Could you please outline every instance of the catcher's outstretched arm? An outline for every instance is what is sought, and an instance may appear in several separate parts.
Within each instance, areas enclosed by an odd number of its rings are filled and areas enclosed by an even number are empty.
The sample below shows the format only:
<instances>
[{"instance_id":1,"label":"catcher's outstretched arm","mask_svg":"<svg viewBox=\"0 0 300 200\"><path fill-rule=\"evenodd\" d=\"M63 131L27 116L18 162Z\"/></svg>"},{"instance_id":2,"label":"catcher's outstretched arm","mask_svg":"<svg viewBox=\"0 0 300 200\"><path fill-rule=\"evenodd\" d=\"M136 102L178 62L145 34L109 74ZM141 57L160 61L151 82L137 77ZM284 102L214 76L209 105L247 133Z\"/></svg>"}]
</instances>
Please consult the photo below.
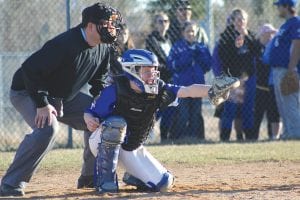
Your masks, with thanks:
<instances>
[{"instance_id":1,"label":"catcher's outstretched arm","mask_svg":"<svg viewBox=\"0 0 300 200\"><path fill-rule=\"evenodd\" d=\"M182 98L192 97L193 98L198 98L207 97L208 95L208 91L211 87L211 85L197 84L192 84L194 85L186 86L182 86L179 90L177 94L177 97Z\"/></svg>"}]
</instances>

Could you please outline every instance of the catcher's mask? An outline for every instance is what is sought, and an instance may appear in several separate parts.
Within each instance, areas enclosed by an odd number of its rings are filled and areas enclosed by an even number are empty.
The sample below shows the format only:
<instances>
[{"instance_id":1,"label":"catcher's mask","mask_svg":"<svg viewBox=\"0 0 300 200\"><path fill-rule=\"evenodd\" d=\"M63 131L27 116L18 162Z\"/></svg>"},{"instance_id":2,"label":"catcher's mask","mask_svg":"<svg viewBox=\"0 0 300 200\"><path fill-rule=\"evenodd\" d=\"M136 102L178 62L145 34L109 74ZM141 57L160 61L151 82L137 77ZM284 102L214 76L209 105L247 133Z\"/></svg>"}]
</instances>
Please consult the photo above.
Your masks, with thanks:
<instances>
[{"instance_id":1,"label":"catcher's mask","mask_svg":"<svg viewBox=\"0 0 300 200\"><path fill-rule=\"evenodd\" d=\"M95 24L97 28L97 31L100 36L102 42L105 43L111 44L115 42L120 32L120 26L122 22L122 17L120 12L116 9L108 5L101 3L97 3L93 5L84 9L82 13L82 23L84 27L89 22L90 22Z\"/></svg>"},{"instance_id":2,"label":"catcher's mask","mask_svg":"<svg viewBox=\"0 0 300 200\"><path fill-rule=\"evenodd\" d=\"M128 50L123 54L121 63L126 77L130 80L134 82L139 88L143 92L151 94L158 94L158 86L160 74L158 70L158 64L159 66L158 60L155 54L149 51L141 49L130 49L132 50Z\"/></svg>"}]
</instances>

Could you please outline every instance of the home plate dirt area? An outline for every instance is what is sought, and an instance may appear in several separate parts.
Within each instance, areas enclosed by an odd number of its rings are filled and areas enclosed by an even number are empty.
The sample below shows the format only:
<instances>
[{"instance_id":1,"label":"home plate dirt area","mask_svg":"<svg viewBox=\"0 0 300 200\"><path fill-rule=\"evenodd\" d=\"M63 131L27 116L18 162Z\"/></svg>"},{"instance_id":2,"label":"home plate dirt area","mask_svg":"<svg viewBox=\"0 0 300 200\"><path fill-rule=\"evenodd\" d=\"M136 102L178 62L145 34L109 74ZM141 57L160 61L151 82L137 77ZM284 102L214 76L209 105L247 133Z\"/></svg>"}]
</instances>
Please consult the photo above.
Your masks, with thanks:
<instances>
[{"instance_id":1,"label":"home plate dirt area","mask_svg":"<svg viewBox=\"0 0 300 200\"><path fill-rule=\"evenodd\" d=\"M260 162L236 164L209 164L195 167L182 163L171 164L166 166L176 177L175 184L172 190L166 193L150 193L138 192L132 187L124 185L120 180L120 192L116 194L109 194L99 195L92 189L76 189L76 182L79 175L78 169L69 169L65 171L59 171L43 169L38 171L26 189L26 196L20 199L146 199L163 199L167 200L174 199L264 199L270 199L291 200L300 199L300 162L291 162L287 161L281 162L274 162ZM123 174L122 168L119 171L119 179L121 179ZM0 171L1 177L5 171Z\"/></svg>"}]
</instances>

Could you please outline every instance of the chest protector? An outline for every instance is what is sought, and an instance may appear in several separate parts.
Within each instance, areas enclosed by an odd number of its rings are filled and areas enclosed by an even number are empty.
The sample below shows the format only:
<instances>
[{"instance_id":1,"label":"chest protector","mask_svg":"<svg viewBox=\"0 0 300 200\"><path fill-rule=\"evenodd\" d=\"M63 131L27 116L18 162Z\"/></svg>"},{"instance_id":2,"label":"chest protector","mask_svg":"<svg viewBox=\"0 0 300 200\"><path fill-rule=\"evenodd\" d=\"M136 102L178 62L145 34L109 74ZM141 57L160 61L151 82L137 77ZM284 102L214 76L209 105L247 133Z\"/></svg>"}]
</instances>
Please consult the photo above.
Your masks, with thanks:
<instances>
[{"instance_id":1,"label":"chest protector","mask_svg":"<svg viewBox=\"0 0 300 200\"><path fill-rule=\"evenodd\" d=\"M171 92L166 90L164 86L165 85L163 81L160 82L159 87L159 94L157 95L145 93L137 93L131 89L128 79L124 76L120 76L115 79L115 81L117 88L117 100L116 105L114 110L114 114L121 116L126 120L127 124L127 132L124 143L123 142L122 146L124 150L131 151L136 149L145 142L154 123L154 115L156 110L167 106L175 100L176 96Z\"/></svg>"}]
</instances>

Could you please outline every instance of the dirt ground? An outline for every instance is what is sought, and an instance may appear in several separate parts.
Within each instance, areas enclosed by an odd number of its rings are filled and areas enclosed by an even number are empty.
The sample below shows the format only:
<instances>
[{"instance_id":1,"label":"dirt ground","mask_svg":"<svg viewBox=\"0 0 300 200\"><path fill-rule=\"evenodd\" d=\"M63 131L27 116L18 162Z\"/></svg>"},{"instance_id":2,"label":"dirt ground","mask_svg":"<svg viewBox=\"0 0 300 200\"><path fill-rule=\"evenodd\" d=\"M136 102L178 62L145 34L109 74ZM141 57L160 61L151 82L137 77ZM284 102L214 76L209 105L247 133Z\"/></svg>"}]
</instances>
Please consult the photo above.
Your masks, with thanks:
<instances>
[{"instance_id":1,"label":"dirt ground","mask_svg":"<svg viewBox=\"0 0 300 200\"><path fill-rule=\"evenodd\" d=\"M300 199L300 162L261 162L259 163L253 163L217 165L209 165L194 167L190 167L179 164L167 165L168 169L176 176L176 180L174 188L169 193L143 193L137 192L131 187L120 184L121 193L115 194L111 194L99 195L95 193L93 189L76 189L76 181L78 177L78 173L77 169L71 169L67 172L55 172L47 170L40 170L34 177L26 189L26 195L24 199L146 199L161 199L165 200L176 199L235 199L270 199L291 200ZM120 178L123 172L120 171ZM1 177L4 172L0 172Z\"/></svg>"}]
</instances>

